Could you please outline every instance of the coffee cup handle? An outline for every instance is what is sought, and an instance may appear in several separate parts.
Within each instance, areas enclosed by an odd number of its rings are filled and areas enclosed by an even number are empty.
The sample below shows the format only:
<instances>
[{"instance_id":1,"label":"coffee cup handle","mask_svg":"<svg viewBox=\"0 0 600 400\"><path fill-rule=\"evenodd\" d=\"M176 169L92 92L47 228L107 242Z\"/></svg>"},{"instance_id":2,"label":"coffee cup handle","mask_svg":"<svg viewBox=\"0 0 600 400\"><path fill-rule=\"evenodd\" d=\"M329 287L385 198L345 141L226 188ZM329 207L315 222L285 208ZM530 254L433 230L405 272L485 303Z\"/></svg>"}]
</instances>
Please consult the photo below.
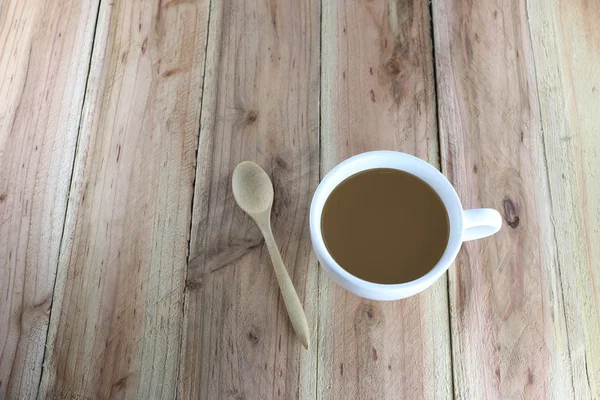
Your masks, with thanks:
<instances>
[{"instance_id":1,"label":"coffee cup handle","mask_svg":"<svg viewBox=\"0 0 600 400\"><path fill-rule=\"evenodd\" d=\"M463 236L463 241L468 241L487 237L496 233L499 231L502 225L502 218L500 214L497 210L488 208L480 208L463 211L463 223L464 227Z\"/></svg>"}]
</instances>

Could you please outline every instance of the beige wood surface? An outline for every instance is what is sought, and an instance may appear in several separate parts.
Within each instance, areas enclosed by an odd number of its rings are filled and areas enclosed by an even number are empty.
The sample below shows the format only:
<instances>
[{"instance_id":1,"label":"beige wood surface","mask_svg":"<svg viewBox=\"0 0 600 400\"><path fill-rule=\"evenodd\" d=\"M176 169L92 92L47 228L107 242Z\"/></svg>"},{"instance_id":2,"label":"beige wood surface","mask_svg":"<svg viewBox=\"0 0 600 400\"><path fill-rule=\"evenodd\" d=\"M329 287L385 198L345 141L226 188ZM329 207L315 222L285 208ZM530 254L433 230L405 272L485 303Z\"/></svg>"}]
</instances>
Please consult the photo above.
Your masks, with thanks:
<instances>
[{"instance_id":1,"label":"beige wood surface","mask_svg":"<svg viewBox=\"0 0 600 400\"><path fill-rule=\"evenodd\" d=\"M292 280L306 311L309 327L315 344L317 307L317 268L308 233L308 207L319 178L319 6L318 2L274 1L239 1L212 2L207 55L206 82L202 107L201 126L185 306L184 342L181 370L181 398L281 399L314 398L316 392L316 345L305 351L294 332L284 308L267 250L256 225L235 203L231 189L231 173L241 160L252 160L264 168L273 180L275 196L272 217L273 232Z\"/></svg>"},{"instance_id":2,"label":"beige wood surface","mask_svg":"<svg viewBox=\"0 0 600 400\"><path fill-rule=\"evenodd\" d=\"M26 399L35 397L39 383L61 238L62 234L81 109L91 53L97 6L97 1L34 1L0 1L0 398Z\"/></svg>"},{"instance_id":3,"label":"beige wood surface","mask_svg":"<svg viewBox=\"0 0 600 400\"><path fill-rule=\"evenodd\" d=\"M39 398L129 398L154 399L175 397L178 371L187 247L191 209L208 14L207 2L201 1L192 3L131 1L102 1L100 8L76 157L51 317L45 364Z\"/></svg>"},{"instance_id":4,"label":"beige wood surface","mask_svg":"<svg viewBox=\"0 0 600 400\"><path fill-rule=\"evenodd\" d=\"M323 3L322 32L322 86L321 173L325 173L343 159L361 152L380 149L400 150L418 156L438 165L438 155L432 51L428 2L349 2L339 1ZM388 399L411 398L449 398L452 394L447 289L445 276L426 292L410 299L394 302L375 302L359 298L337 286L322 269L319 276L318 375L317 399Z\"/></svg>"},{"instance_id":5,"label":"beige wood surface","mask_svg":"<svg viewBox=\"0 0 600 400\"><path fill-rule=\"evenodd\" d=\"M555 41L562 42L556 4L515 1L493 3L449 1L438 1L434 6L435 56L437 69L442 170L455 185L465 207L491 206L503 211L505 222L502 231L493 238L465 244L450 275L450 294L455 397L460 398L591 398L589 367L597 370L598 312L593 286L597 277L592 264L593 255L584 245L593 233L582 220L598 204L583 204L594 191L584 183L593 170L584 157L591 161L598 142L590 131L573 132L579 141L589 140L591 153L573 152L565 131L565 113L572 120L579 118L569 106L573 85L555 74L558 66L567 77L572 55L559 54ZM555 38L543 38L546 30L554 30ZM587 56L586 60L597 65L597 59ZM589 110L584 116L595 118ZM589 108L595 103L588 97Z\"/></svg>"},{"instance_id":6,"label":"beige wood surface","mask_svg":"<svg viewBox=\"0 0 600 400\"><path fill-rule=\"evenodd\" d=\"M0 399L360 399L444 398L475 399L600 399L600 169L600 7L587 0L418 1L167 0L0 0ZM454 183L465 207L495 207L504 215L504 228L494 237L465 244L449 274L421 295L397 302L370 302L342 290L317 266L308 234L308 206L318 182L339 160L376 148L402 150L430 161ZM264 241L252 220L235 204L231 188L232 169L242 160L256 161L274 182L273 232L308 319L312 346L305 352L289 322Z\"/></svg>"},{"instance_id":7,"label":"beige wood surface","mask_svg":"<svg viewBox=\"0 0 600 400\"><path fill-rule=\"evenodd\" d=\"M544 152L546 157L553 236L557 250L555 254L563 297L566 322L569 360L572 371L572 388L575 398L600 398L600 144L600 10L595 2L577 1L547 1L531 0L527 4L540 104Z\"/></svg>"}]
</instances>

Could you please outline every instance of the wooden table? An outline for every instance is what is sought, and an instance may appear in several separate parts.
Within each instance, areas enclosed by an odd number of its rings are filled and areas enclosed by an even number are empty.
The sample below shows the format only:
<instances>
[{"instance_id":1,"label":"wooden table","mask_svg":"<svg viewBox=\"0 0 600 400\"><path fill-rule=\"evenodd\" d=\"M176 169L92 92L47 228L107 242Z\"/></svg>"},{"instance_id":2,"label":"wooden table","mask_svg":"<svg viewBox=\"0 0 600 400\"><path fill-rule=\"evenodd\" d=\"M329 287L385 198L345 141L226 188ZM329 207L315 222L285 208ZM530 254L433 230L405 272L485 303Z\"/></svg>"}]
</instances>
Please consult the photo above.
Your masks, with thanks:
<instances>
[{"instance_id":1,"label":"wooden table","mask_svg":"<svg viewBox=\"0 0 600 400\"><path fill-rule=\"evenodd\" d=\"M520 399L600 399L600 6L590 0L432 0L390 1L248 0L2 0L0 12L0 399L81 399L397 399L401 398ZM308 205L320 178L338 162L354 154L375 149L401 150L430 161L453 182L466 208L485 206L500 209L506 224L495 237L465 244L446 277L422 294L400 302L367 302L341 289L320 269L312 252L308 230ZM231 171L240 160L254 160L269 172L275 184L274 233L309 319L313 346L306 352L293 335L259 230L234 203L230 185Z\"/></svg>"}]
</instances>

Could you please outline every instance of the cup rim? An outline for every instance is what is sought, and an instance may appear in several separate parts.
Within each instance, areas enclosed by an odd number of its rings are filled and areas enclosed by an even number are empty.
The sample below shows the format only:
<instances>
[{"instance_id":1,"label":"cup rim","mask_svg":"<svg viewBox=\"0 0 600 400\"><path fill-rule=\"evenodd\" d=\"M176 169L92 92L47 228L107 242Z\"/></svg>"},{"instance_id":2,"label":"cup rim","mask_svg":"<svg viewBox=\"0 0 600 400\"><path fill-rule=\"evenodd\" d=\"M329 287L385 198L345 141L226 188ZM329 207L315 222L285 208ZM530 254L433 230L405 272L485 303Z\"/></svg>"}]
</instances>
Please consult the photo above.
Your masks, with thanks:
<instances>
[{"instance_id":1,"label":"cup rim","mask_svg":"<svg viewBox=\"0 0 600 400\"><path fill-rule=\"evenodd\" d=\"M310 230L313 247L322 266L331 273L349 283L371 292L389 293L410 292L408 296L418 293L430 286L440 278L453 262L462 244L463 226L463 208L455 189L445 176L436 168L424 160L409 154L395 151L380 150L361 153L344 160L329 171L319 184L313 196L310 209ZM383 158L381 157L403 159L410 163L417 163L435 180L442 183L447 188L446 197L442 195L428 180L418 176L431 186L441 198L448 214L450 230L447 245L440 259L433 268L419 278L408 282L388 284L372 282L360 278L350 273L340 266L329 252L324 242L321 230L321 215L318 211L318 199L323 196L323 192L327 190L325 202L329 195L342 181L355 174L366 170L380 168L391 168L413 173L403 169L386 166L362 168L350 174L337 183L329 191L328 187L333 180L351 165L367 158ZM453 225L450 216L451 211L457 212L457 220ZM453 204L448 204L444 197L450 198Z\"/></svg>"}]
</instances>

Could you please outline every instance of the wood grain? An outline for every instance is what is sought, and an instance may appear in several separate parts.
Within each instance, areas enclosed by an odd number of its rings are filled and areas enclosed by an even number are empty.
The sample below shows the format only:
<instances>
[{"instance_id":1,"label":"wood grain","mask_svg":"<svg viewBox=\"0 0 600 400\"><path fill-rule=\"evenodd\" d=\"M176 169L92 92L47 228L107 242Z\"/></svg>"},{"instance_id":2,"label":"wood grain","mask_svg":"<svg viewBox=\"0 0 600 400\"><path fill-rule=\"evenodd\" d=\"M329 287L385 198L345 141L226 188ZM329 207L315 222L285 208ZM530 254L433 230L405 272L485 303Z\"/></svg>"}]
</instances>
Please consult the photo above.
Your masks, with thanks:
<instances>
[{"instance_id":1,"label":"wood grain","mask_svg":"<svg viewBox=\"0 0 600 400\"><path fill-rule=\"evenodd\" d=\"M98 8L97 1L26 1L0 1L0 273L0 399L10 398L19 399L35 398L38 389L61 238L67 204L67 198L83 98L91 53L94 25Z\"/></svg>"},{"instance_id":2,"label":"wood grain","mask_svg":"<svg viewBox=\"0 0 600 400\"><path fill-rule=\"evenodd\" d=\"M488 2L472 2L445 0L434 4L434 28L443 170L456 187L466 208L489 206L502 210L506 223L495 237L465 244L449 276L455 398L589 398L578 387L582 375L573 370L572 329L574 315L566 308L572 300L572 290L563 286L568 269L563 244L569 235L558 226L568 215L560 215L553 188L561 178L551 174L552 169L564 167L546 144L560 139L559 132L542 123L534 54L546 51L542 43L531 41L528 10L524 1ZM580 272L586 267L580 263Z\"/></svg>"},{"instance_id":3,"label":"wood grain","mask_svg":"<svg viewBox=\"0 0 600 400\"><path fill-rule=\"evenodd\" d=\"M598 226L600 218L600 114L598 110L600 95L600 9L591 2L544 1L530 0L527 4L540 105L544 155L547 161L547 170L552 228L556 249L555 255L562 292L567 334L563 340L568 340L568 355L572 370L572 389L575 398L600 398L600 234Z\"/></svg>"},{"instance_id":4,"label":"wood grain","mask_svg":"<svg viewBox=\"0 0 600 400\"><path fill-rule=\"evenodd\" d=\"M399 150L421 157L438 166L438 148L435 113L435 95L428 1L378 1L350 2L338 1L323 3L322 32L322 94L321 171L323 175L341 160L361 152L378 149ZM317 399L360 399L449 398L452 392L451 381L450 345L446 277L442 279L424 293L406 300L391 302L374 302L356 297L335 284L322 270L319 277L318 380Z\"/></svg>"},{"instance_id":5,"label":"wood grain","mask_svg":"<svg viewBox=\"0 0 600 400\"><path fill-rule=\"evenodd\" d=\"M186 286L184 336L180 393L181 398L283 399L314 398L316 391L316 345L305 351L295 334L286 314L266 247L254 222L235 204L231 188L231 176L234 168L241 160L250 160L262 165L274 183L275 198L272 214L273 232L286 266L306 312L314 343L317 310L317 268L308 233L308 206L319 179L319 4L314 1L212 1L210 20L205 93L203 101L192 227L191 247Z\"/></svg>"},{"instance_id":6,"label":"wood grain","mask_svg":"<svg viewBox=\"0 0 600 400\"><path fill-rule=\"evenodd\" d=\"M120 1L101 2L68 209L51 317L47 353L39 398L173 398L175 394L180 348L183 296L194 178L195 154L197 143L208 13L208 1L171 2Z\"/></svg>"}]
</instances>

